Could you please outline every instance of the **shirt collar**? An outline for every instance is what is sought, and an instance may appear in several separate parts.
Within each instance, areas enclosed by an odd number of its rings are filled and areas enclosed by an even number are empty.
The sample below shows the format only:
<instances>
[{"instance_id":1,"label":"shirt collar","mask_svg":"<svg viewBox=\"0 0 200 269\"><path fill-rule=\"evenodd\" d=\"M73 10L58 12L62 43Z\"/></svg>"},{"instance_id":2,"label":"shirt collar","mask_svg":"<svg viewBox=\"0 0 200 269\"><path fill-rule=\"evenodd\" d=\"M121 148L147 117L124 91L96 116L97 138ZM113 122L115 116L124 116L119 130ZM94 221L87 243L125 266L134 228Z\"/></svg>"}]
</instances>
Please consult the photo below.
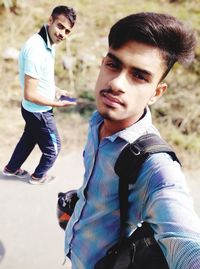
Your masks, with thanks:
<instances>
[{"instance_id":1,"label":"shirt collar","mask_svg":"<svg viewBox=\"0 0 200 269\"><path fill-rule=\"evenodd\" d=\"M143 117L138 121L132 125L125 129L119 132L118 131L118 136L123 139L130 143L132 143L138 138L142 135L148 132L148 131L152 126L152 119L150 109L147 107L146 106Z\"/></svg>"},{"instance_id":2,"label":"shirt collar","mask_svg":"<svg viewBox=\"0 0 200 269\"><path fill-rule=\"evenodd\" d=\"M53 46L50 41L49 35L48 32L48 25L43 25L38 34L42 37L46 45L49 50L52 50Z\"/></svg>"},{"instance_id":3,"label":"shirt collar","mask_svg":"<svg viewBox=\"0 0 200 269\"><path fill-rule=\"evenodd\" d=\"M128 142L128 143L132 143L138 138L142 135L148 132L152 127L152 119L150 109L147 107L146 106L143 117L137 122L123 130L116 133L106 138L113 142L119 137L124 140ZM90 124L91 128L95 126L97 129L103 121L103 117L96 111L91 119Z\"/></svg>"}]
</instances>

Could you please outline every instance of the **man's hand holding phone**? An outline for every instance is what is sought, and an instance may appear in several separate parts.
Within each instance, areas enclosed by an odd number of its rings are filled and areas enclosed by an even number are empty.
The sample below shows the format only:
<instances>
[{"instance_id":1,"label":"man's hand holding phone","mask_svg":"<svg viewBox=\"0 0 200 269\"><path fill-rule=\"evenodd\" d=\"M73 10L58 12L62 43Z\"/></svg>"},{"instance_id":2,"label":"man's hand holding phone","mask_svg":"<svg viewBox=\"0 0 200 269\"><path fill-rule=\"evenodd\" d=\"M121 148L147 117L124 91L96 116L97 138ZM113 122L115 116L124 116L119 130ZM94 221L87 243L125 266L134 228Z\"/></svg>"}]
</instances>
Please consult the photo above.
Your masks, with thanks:
<instances>
[{"instance_id":1,"label":"man's hand holding phone","mask_svg":"<svg viewBox=\"0 0 200 269\"><path fill-rule=\"evenodd\" d=\"M60 103L61 101L64 107L65 106L76 105L77 103L76 104L77 98L72 97L64 95L61 95L59 99Z\"/></svg>"}]
</instances>

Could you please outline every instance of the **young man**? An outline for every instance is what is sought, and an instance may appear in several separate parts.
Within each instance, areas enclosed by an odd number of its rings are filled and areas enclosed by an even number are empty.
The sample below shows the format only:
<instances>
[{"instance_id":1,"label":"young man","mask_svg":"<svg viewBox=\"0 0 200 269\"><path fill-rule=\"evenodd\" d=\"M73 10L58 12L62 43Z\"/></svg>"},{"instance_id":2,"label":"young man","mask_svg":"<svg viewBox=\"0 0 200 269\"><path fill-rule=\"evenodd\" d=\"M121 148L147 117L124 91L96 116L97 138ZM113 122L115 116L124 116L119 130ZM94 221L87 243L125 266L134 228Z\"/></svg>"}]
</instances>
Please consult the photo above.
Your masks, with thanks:
<instances>
[{"instance_id":1,"label":"young man","mask_svg":"<svg viewBox=\"0 0 200 269\"><path fill-rule=\"evenodd\" d=\"M156 102L167 89L167 84L162 81L176 61L187 64L191 61L194 55L195 39L193 33L185 28L183 24L173 17L167 15L154 13L141 13L131 15L120 20L112 27L109 36L109 47L108 52L102 62L95 90L97 110L91 118L88 139L84 152L84 158L85 172L83 185L78 191L78 201L65 233L65 246L66 254L71 260L73 269L93 269L98 260L102 258L110 247L119 241L120 221L118 186L119 179L114 170L114 165L120 153L127 143L131 143L145 133L159 133L152 124L150 111L148 107ZM135 184L129 186L128 209L128 216L125 231L128 236L145 221L153 228L155 238L161 248L170 269L195 269L200 268L200 221L194 210L180 165L177 161L173 161L167 153L159 153L151 156L143 165Z\"/></svg>"},{"instance_id":2,"label":"young man","mask_svg":"<svg viewBox=\"0 0 200 269\"><path fill-rule=\"evenodd\" d=\"M32 184L43 184L53 179L47 175L47 171L52 167L59 153L61 145L52 110L52 107L67 107L76 104L66 101L56 101L55 96L56 88L54 78L54 57L55 51L54 44L57 44L64 40L71 31L76 21L76 14L74 10L66 6L58 6L53 9L47 25L44 25L38 33L29 38L21 50L19 58L20 81L23 93L22 108L21 106L22 115L25 121L25 127L24 132L17 145L10 160L2 172L7 176L15 176L21 178L28 177L28 172L21 169L22 165L32 151L37 143L42 153L42 156L38 164L29 181Z\"/></svg>"}]
</instances>

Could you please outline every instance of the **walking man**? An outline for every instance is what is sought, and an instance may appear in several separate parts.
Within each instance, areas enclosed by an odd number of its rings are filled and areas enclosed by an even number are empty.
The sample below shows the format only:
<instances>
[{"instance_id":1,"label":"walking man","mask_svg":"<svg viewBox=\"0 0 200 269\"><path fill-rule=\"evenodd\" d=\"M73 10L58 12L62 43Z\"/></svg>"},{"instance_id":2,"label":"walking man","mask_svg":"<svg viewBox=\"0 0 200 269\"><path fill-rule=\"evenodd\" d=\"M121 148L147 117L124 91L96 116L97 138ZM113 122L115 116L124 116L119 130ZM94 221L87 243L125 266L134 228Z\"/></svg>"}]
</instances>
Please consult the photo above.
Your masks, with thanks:
<instances>
[{"instance_id":1,"label":"walking man","mask_svg":"<svg viewBox=\"0 0 200 269\"><path fill-rule=\"evenodd\" d=\"M3 170L4 175L9 176L15 176L21 178L28 177L28 172L20 168L30 154L37 143L42 153L42 156L29 181L32 184L42 184L50 181L53 178L47 175L48 170L52 167L57 157L61 147L61 144L58 132L56 126L52 109L54 107L67 107L75 104L75 102L63 101L59 101L55 99L56 88L54 78L54 59L55 51L54 44L57 44L64 40L71 31L76 21L76 14L73 8L70 8L66 6L56 6L53 10L47 24L42 27L39 32L30 37L21 50L19 60L20 81L23 95L21 110L22 115L25 121L25 126L24 131L14 151L10 160Z\"/></svg>"}]
</instances>

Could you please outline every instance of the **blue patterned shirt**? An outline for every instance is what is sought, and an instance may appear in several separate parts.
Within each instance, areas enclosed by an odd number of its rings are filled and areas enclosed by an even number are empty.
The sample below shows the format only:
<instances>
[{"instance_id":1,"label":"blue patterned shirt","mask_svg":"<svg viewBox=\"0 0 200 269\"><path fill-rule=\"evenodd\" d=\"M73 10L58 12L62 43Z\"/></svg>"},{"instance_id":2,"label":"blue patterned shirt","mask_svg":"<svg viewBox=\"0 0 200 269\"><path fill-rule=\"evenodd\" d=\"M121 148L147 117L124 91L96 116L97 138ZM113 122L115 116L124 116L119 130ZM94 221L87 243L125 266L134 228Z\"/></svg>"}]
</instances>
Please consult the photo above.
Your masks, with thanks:
<instances>
[{"instance_id":1,"label":"blue patterned shirt","mask_svg":"<svg viewBox=\"0 0 200 269\"><path fill-rule=\"evenodd\" d=\"M144 117L132 126L104 139L99 144L98 133L99 127L103 121L102 117L96 111L90 122L90 126L87 143L84 152L84 162L85 168L84 181L82 186L78 191L79 198L74 212L68 224L65 234L65 248L66 254L71 253L72 269L93 269L96 262L103 257L108 249L117 242L119 238L120 224L119 201L118 192L118 177L114 171L114 165L119 154L127 143L131 143L140 136L147 133L158 133L152 124L150 112L148 108ZM128 199L129 205L128 216L126 226L126 232L128 236L133 231L144 221L150 223L155 232L155 238L159 244L167 260L170 269L200 269L200 220L194 211L192 202L185 179L178 162L172 160L170 156L166 153L159 153L151 156L143 165L138 178L135 184L129 186L130 192Z\"/></svg>"}]
</instances>

